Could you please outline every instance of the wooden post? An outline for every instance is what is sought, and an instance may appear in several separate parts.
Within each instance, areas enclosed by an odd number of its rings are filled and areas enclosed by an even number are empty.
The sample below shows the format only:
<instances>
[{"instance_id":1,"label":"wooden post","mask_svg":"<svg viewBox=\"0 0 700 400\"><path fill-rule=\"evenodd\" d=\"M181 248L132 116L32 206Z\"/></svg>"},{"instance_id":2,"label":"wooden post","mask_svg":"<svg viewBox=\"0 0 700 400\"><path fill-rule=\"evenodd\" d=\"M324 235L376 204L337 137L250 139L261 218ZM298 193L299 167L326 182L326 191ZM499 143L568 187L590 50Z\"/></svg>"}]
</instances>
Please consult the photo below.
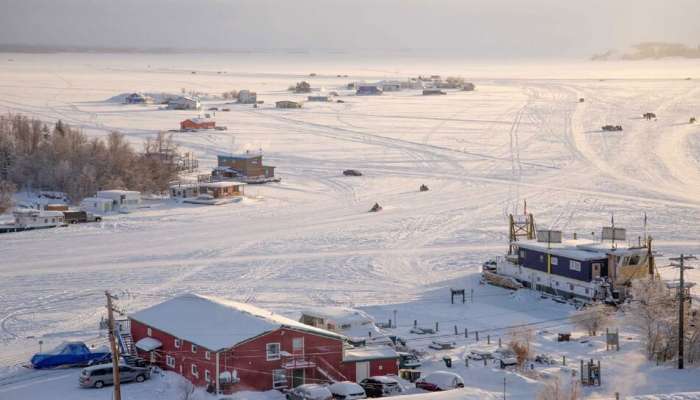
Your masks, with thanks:
<instances>
[{"instance_id":1,"label":"wooden post","mask_svg":"<svg viewBox=\"0 0 700 400\"><path fill-rule=\"evenodd\" d=\"M564 366L566 366L566 357L565 355L561 356L563 357L562 364Z\"/></svg>"},{"instance_id":2,"label":"wooden post","mask_svg":"<svg viewBox=\"0 0 700 400\"><path fill-rule=\"evenodd\" d=\"M218 396L220 393L220 354L217 350L216 355L216 380L215 378L216 386L216 395Z\"/></svg>"},{"instance_id":3,"label":"wooden post","mask_svg":"<svg viewBox=\"0 0 700 400\"><path fill-rule=\"evenodd\" d=\"M439 330L439 323L437 322L435 322L435 331L438 332Z\"/></svg>"},{"instance_id":4,"label":"wooden post","mask_svg":"<svg viewBox=\"0 0 700 400\"><path fill-rule=\"evenodd\" d=\"M490 344L490 335L491 334L487 335L487 344Z\"/></svg>"},{"instance_id":5,"label":"wooden post","mask_svg":"<svg viewBox=\"0 0 700 400\"><path fill-rule=\"evenodd\" d=\"M454 327L454 333L456 337L458 334L458 329L456 325Z\"/></svg>"},{"instance_id":6,"label":"wooden post","mask_svg":"<svg viewBox=\"0 0 700 400\"><path fill-rule=\"evenodd\" d=\"M414 327L417 327L417 320L414 320Z\"/></svg>"},{"instance_id":7,"label":"wooden post","mask_svg":"<svg viewBox=\"0 0 700 400\"><path fill-rule=\"evenodd\" d=\"M479 340L479 332L477 331L475 333L477 343Z\"/></svg>"},{"instance_id":8,"label":"wooden post","mask_svg":"<svg viewBox=\"0 0 700 400\"><path fill-rule=\"evenodd\" d=\"M112 357L114 389L114 400L121 400L120 380L119 361L120 357L116 342L115 329L115 324L113 312L112 297L109 291L104 291L107 299L108 323L109 338Z\"/></svg>"},{"instance_id":9,"label":"wooden post","mask_svg":"<svg viewBox=\"0 0 700 400\"><path fill-rule=\"evenodd\" d=\"M464 330L464 334L465 338L468 338L468 328L465 328Z\"/></svg>"},{"instance_id":10,"label":"wooden post","mask_svg":"<svg viewBox=\"0 0 700 400\"><path fill-rule=\"evenodd\" d=\"M498 342L498 346L499 348L502 347L501 338L502 337L499 337Z\"/></svg>"}]
</instances>

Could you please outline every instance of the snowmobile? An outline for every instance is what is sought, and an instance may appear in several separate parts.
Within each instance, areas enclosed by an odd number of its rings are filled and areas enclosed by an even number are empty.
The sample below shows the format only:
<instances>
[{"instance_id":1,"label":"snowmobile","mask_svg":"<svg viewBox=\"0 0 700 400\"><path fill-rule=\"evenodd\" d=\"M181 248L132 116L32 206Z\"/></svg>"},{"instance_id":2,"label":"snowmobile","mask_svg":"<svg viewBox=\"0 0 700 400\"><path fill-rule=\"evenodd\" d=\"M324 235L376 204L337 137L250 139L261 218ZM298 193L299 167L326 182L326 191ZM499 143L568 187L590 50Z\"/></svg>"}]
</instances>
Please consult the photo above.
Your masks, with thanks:
<instances>
[{"instance_id":1,"label":"snowmobile","mask_svg":"<svg viewBox=\"0 0 700 400\"><path fill-rule=\"evenodd\" d=\"M368 211L371 212L377 212L382 210L383 208L377 203L375 203L373 207Z\"/></svg>"}]
</instances>

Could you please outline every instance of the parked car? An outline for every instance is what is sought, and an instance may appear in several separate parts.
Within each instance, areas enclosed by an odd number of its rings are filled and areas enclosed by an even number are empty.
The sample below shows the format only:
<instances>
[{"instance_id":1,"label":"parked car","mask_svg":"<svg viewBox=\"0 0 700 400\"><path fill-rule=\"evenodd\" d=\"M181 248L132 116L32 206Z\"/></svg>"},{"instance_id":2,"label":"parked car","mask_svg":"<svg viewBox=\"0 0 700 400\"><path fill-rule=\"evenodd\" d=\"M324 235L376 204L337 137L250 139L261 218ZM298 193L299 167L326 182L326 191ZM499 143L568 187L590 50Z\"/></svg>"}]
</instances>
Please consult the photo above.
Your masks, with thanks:
<instances>
[{"instance_id":1,"label":"parked car","mask_svg":"<svg viewBox=\"0 0 700 400\"><path fill-rule=\"evenodd\" d=\"M434 340L428 347L432 349L439 350L445 350L454 349L456 345L456 343L448 341L440 340Z\"/></svg>"},{"instance_id":2,"label":"parked car","mask_svg":"<svg viewBox=\"0 0 700 400\"><path fill-rule=\"evenodd\" d=\"M435 332L435 330L431 328L412 327L410 330L410 333L422 335L423 334L434 334Z\"/></svg>"},{"instance_id":3,"label":"parked car","mask_svg":"<svg viewBox=\"0 0 700 400\"><path fill-rule=\"evenodd\" d=\"M33 367L37 369L53 368L63 366L83 366L88 365L91 360L101 358L108 354L106 351L97 351L93 352L82 342L64 342L51 351L44 353L38 353L33 356L30 361Z\"/></svg>"},{"instance_id":4,"label":"parked car","mask_svg":"<svg viewBox=\"0 0 700 400\"><path fill-rule=\"evenodd\" d=\"M64 211L64 220L67 224L71 224L91 222L99 222L103 219L99 216L97 216L89 212L83 211Z\"/></svg>"},{"instance_id":5,"label":"parked car","mask_svg":"<svg viewBox=\"0 0 700 400\"><path fill-rule=\"evenodd\" d=\"M348 170L344 170L343 173L346 176L360 176L364 175L359 171L354 169L346 169Z\"/></svg>"},{"instance_id":6,"label":"parked car","mask_svg":"<svg viewBox=\"0 0 700 400\"><path fill-rule=\"evenodd\" d=\"M329 389L335 399L340 400L349 400L364 399L367 397L364 388L358 384L353 382L347 381L337 382L330 385L328 389Z\"/></svg>"},{"instance_id":7,"label":"parked car","mask_svg":"<svg viewBox=\"0 0 700 400\"><path fill-rule=\"evenodd\" d=\"M417 388L429 391L441 391L455 389L464 387L464 382L461 376L455 373L446 371L435 371L417 380L415 384Z\"/></svg>"},{"instance_id":8,"label":"parked car","mask_svg":"<svg viewBox=\"0 0 700 400\"><path fill-rule=\"evenodd\" d=\"M513 366L517 365L518 363L516 355L512 350L508 349L501 349L503 350L498 350L493 353L494 362L498 364L502 370L506 368L506 367Z\"/></svg>"},{"instance_id":9,"label":"parked car","mask_svg":"<svg viewBox=\"0 0 700 400\"><path fill-rule=\"evenodd\" d=\"M112 365L106 364L101 364L84 368L80 373L79 382L81 387L90 387L99 388L114 383L113 374L113 369ZM150 370L147 368L124 365L119 365L120 383L131 382L131 381L142 382L150 378Z\"/></svg>"},{"instance_id":10,"label":"parked car","mask_svg":"<svg viewBox=\"0 0 700 400\"><path fill-rule=\"evenodd\" d=\"M479 361L486 359L491 359L493 358L493 354L491 351L479 349L472 349L468 355L467 356L468 358L472 360Z\"/></svg>"},{"instance_id":11,"label":"parked car","mask_svg":"<svg viewBox=\"0 0 700 400\"><path fill-rule=\"evenodd\" d=\"M375 376L361 380L360 384L364 389L368 397L381 397L399 393L401 392L401 388L397 379L387 376Z\"/></svg>"},{"instance_id":12,"label":"parked car","mask_svg":"<svg viewBox=\"0 0 700 400\"><path fill-rule=\"evenodd\" d=\"M207 110L210 111L218 111L218 108L216 107L211 107Z\"/></svg>"},{"instance_id":13,"label":"parked car","mask_svg":"<svg viewBox=\"0 0 700 400\"><path fill-rule=\"evenodd\" d=\"M418 368L422 365L420 361L417 356L411 353L399 352L398 354L400 358L400 363L399 367L402 369L413 369Z\"/></svg>"},{"instance_id":14,"label":"parked car","mask_svg":"<svg viewBox=\"0 0 700 400\"><path fill-rule=\"evenodd\" d=\"M333 396L328 387L317 384L303 384L286 392L286 396L287 400L329 400L333 398Z\"/></svg>"}]
</instances>

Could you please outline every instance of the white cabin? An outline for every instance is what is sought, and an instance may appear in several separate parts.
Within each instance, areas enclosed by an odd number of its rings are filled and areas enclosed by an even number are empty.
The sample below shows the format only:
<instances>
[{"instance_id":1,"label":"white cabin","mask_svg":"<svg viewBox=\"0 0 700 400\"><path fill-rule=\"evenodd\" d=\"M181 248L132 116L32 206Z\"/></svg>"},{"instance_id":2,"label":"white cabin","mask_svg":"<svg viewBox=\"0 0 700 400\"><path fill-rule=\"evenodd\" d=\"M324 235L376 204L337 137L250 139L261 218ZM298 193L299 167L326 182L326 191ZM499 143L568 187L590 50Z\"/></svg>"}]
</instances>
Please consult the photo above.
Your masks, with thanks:
<instances>
[{"instance_id":1,"label":"white cabin","mask_svg":"<svg viewBox=\"0 0 700 400\"><path fill-rule=\"evenodd\" d=\"M103 199L107 199L112 201L112 211L124 212L128 212L138 207L141 203L141 193L137 191L117 190L107 190L103 191L98 191L96 197Z\"/></svg>"},{"instance_id":2,"label":"white cabin","mask_svg":"<svg viewBox=\"0 0 700 400\"><path fill-rule=\"evenodd\" d=\"M91 212L95 214L101 215L107 213L112 212L113 200L105 198L89 197L90 198L85 198L81 201L80 206L80 210Z\"/></svg>"},{"instance_id":3,"label":"white cabin","mask_svg":"<svg viewBox=\"0 0 700 400\"><path fill-rule=\"evenodd\" d=\"M64 218L64 213L60 211L27 210L17 210L13 212L15 220L15 226L22 228L50 228L65 225Z\"/></svg>"}]
</instances>

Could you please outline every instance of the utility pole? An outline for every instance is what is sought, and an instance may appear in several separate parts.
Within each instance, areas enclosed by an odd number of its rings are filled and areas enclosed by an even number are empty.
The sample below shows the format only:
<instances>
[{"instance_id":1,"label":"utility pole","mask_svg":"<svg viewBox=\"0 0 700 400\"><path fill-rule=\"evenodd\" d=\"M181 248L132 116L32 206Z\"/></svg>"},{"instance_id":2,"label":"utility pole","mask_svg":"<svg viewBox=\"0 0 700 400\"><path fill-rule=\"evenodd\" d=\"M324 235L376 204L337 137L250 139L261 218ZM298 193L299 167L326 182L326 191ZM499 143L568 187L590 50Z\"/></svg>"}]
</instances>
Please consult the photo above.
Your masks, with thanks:
<instances>
[{"instance_id":1,"label":"utility pole","mask_svg":"<svg viewBox=\"0 0 700 400\"><path fill-rule=\"evenodd\" d=\"M108 291L104 291L107 299L108 323L109 338L112 357L114 389L114 400L121 400L119 362L120 356L116 341L115 328L115 324L113 312L114 311L112 301L114 297Z\"/></svg>"},{"instance_id":2,"label":"utility pole","mask_svg":"<svg viewBox=\"0 0 700 400\"><path fill-rule=\"evenodd\" d=\"M697 259L693 256L685 256L682 254L677 258L671 258L670 261L678 261L678 264L672 263L671 265L680 268L680 275L678 293L679 310L678 319L678 369L684 369L684 318L685 289L684 276L684 270L693 268L684 265L686 260Z\"/></svg>"}]
</instances>

